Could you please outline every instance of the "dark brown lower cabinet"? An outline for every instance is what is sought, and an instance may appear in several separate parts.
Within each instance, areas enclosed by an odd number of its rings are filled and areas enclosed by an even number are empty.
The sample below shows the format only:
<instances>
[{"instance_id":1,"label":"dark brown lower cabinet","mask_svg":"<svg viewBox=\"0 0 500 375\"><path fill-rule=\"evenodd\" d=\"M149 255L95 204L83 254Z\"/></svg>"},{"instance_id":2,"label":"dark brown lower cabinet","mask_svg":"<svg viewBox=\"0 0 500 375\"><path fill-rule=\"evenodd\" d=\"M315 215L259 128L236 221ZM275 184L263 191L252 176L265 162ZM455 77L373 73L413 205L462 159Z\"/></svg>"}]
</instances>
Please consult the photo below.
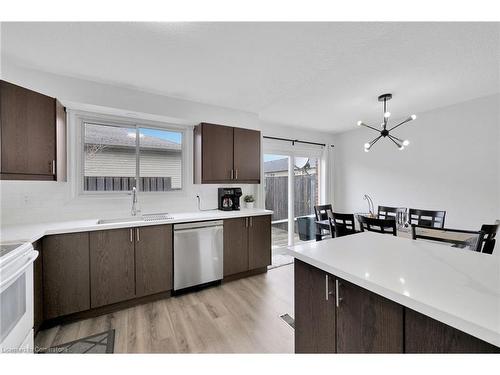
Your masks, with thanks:
<instances>
[{"instance_id":1,"label":"dark brown lower cabinet","mask_svg":"<svg viewBox=\"0 0 500 375\"><path fill-rule=\"evenodd\" d=\"M497 347L454 328L410 309L405 308L405 348L407 353L500 353L500 348Z\"/></svg>"},{"instance_id":2,"label":"dark brown lower cabinet","mask_svg":"<svg viewBox=\"0 0 500 375\"><path fill-rule=\"evenodd\" d=\"M233 219L226 219L223 223L223 270L224 276L227 276L243 272L248 270L248 218L235 218Z\"/></svg>"},{"instance_id":3,"label":"dark brown lower cabinet","mask_svg":"<svg viewBox=\"0 0 500 375\"><path fill-rule=\"evenodd\" d=\"M336 311L334 288L335 279L323 271L298 260L295 260L294 272L295 284L295 353L336 353Z\"/></svg>"},{"instance_id":4,"label":"dark brown lower cabinet","mask_svg":"<svg viewBox=\"0 0 500 375\"><path fill-rule=\"evenodd\" d=\"M295 353L500 353L500 348L410 309L353 284L336 277L295 258Z\"/></svg>"},{"instance_id":5,"label":"dark brown lower cabinet","mask_svg":"<svg viewBox=\"0 0 500 375\"><path fill-rule=\"evenodd\" d=\"M93 308L111 304L131 299L135 297L135 293L134 228L107 230L90 232L90 272L91 306Z\"/></svg>"},{"instance_id":6,"label":"dark brown lower cabinet","mask_svg":"<svg viewBox=\"0 0 500 375\"><path fill-rule=\"evenodd\" d=\"M90 309L89 252L89 233L72 233L70 234L64 234L48 236L43 238L42 243L43 254L42 258L43 276L43 302L44 310L43 315L44 319L50 319L69 314Z\"/></svg>"},{"instance_id":7,"label":"dark brown lower cabinet","mask_svg":"<svg viewBox=\"0 0 500 375\"><path fill-rule=\"evenodd\" d=\"M229 219L224 219L224 254L223 267L224 277L264 268L271 264L271 215L262 215L258 216Z\"/></svg>"},{"instance_id":8,"label":"dark brown lower cabinet","mask_svg":"<svg viewBox=\"0 0 500 375\"><path fill-rule=\"evenodd\" d=\"M135 259L136 281L136 297L140 297L170 290L172 289L173 269L173 258L172 225L158 225L135 228Z\"/></svg>"},{"instance_id":9,"label":"dark brown lower cabinet","mask_svg":"<svg viewBox=\"0 0 500 375\"><path fill-rule=\"evenodd\" d=\"M339 306L336 310L337 318L337 353L403 353L403 307L396 303L351 283L338 279Z\"/></svg>"},{"instance_id":10,"label":"dark brown lower cabinet","mask_svg":"<svg viewBox=\"0 0 500 375\"><path fill-rule=\"evenodd\" d=\"M249 217L248 246L248 266L249 270L265 267L271 264L271 215L261 216Z\"/></svg>"},{"instance_id":11,"label":"dark brown lower cabinet","mask_svg":"<svg viewBox=\"0 0 500 375\"><path fill-rule=\"evenodd\" d=\"M399 305L375 294L333 276L317 268L295 259L295 353L403 353L403 308ZM338 284L338 301L337 298L337 282Z\"/></svg>"}]
</instances>

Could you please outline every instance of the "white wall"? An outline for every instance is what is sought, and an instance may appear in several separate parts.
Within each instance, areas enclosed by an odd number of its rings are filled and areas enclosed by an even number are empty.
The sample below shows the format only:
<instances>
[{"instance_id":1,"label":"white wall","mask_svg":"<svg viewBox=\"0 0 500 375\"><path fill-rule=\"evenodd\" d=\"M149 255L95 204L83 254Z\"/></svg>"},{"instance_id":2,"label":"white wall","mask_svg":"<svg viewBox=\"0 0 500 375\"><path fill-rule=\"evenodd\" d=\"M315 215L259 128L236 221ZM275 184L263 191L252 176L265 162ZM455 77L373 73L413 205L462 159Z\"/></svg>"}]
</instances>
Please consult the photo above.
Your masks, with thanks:
<instances>
[{"instance_id":1,"label":"white wall","mask_svg":"<svg viewBox=\"0 0 500 375\"><path fill-rule=\"evenodd\" d=\"M150 120L165 121L189 127L202 121L224 124L261 130L266 135L297 138L320 142L332 142L333 136L326 134L307 130L295 129L261 122L256 114L237 110L171 98L128 88L119 87L37 71L13 65L2 60L2 79L9 81L58 98L68 107L101 112L116 115L126 115L132 112L132 116ZM71 174L67 183L31 181L0 181L1 225L37 222L58 221L68 219L117 217L129 215L130 205L130 197L124 194L111 197L75 197L71 184L75 178ZM192 151L190 139L186 151L186 169L185 189L181 192L141 194L139 198L143 212L176 212L197 210L196 194L200 195L203 201L202 208L213 208L217 206L216 198L218 185L193 185L192 180ZM243 194L254 194L261 200L258 185L235 185L243 187ZM69 142L69 169L73 168L74 158L74 145ZM69 133L75 132L76 122L69 121Z\"/></svg>"},{"instance_id":2,"label":"white wall","mask_svg":"<svg viewBox=\"0 0 500 375\"><path fill-rule=\"evenodd\" d=\"M418 114L417 120L401 127L395 133L399 138L411 140L411 144L403 151L399 151L392 142L382 138L367 154L363 149L364 143L374 138L377 133L364 128L337 134L335 141L335 195L334 208L342 212L366 212L367 205L362 196L368 193L374 200L375 205L400 206L447 211L446 227L478 229L482 223L491 223L500 216L500 95L494 95Z\"/></svg>"}]
</instances>

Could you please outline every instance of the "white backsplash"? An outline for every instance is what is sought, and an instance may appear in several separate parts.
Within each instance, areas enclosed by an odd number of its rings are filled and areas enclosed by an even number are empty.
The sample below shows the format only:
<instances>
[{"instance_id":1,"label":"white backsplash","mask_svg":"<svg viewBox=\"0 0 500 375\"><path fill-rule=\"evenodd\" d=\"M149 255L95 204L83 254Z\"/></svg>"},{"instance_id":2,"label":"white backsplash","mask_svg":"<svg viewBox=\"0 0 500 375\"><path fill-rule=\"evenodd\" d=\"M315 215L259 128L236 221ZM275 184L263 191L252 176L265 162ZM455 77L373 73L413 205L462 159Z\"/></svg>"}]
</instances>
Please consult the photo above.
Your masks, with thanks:
<instances>
[{"instance_id":1,"label":"white backsplash","mask_svg":"<svg viewBox=\"0 0 500 375\"><path fill-rule=\"evenodd\" d=\"M93 218L110 218L130 216L131 197L125 193L121 195L97 197L84 196L72 198L70 183L33 181L0 181L1 211L0 221L2 226L17 224ZM202 209L217 208L217 189L221 186L238 186L242 188L244 194L250 194L257 195L259 185L200 185L188 184L182 192L155 193L139 193L139 206L143 213L170 212L193 212L198 210L196 195L200 196Z\"/></svg>"}]
</instances>

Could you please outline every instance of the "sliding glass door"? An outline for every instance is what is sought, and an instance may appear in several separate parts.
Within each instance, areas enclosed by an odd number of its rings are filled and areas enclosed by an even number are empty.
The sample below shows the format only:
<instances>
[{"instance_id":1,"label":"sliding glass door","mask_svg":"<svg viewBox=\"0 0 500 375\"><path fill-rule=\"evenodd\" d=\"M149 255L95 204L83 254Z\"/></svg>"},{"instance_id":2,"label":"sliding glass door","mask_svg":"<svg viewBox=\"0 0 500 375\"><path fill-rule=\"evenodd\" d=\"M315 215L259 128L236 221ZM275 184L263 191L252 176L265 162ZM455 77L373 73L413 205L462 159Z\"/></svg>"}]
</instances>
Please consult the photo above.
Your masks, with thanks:
<instances>
[{"instance_id":1,"label":"sliding glass door","mask_svg":"<svg viewBox=\"0 0 500 375\"><path fill-rule=\"evenodd\" d=\"M294 181L294 189L293 193L294 211L294 243L315 240L315 227L314 206L319 205L320 199L320 167L321 163L319 158L303 156L295 156L293 169Z\"/></svg>"},{"instance_id":2,"label":"sliding glass door","mask_svg":"<svg viewBox=\"0 0 500 375\"><path fill-rule=\"evenodd\" d=\"M286 155L268 154L264 154L264 175L265 197L265 208L273 211L272 219L272 244L273 252L285 249L288 245L288 218L289 214L288 205L289 177L289 163L290 157Z\"/></svg>"},{"instance_id":3,"label":"sliding glass door","mask_svg":"<svg viewBox=\"0 0 500 375\"><path fill-rule=\"evenodd\" d=\"M286 247L300 242L314 240L315 229L314 216L314 206L320 203L320 157L305 154L297 155L281 153L264 153L264 174L265 208L273 211L272 222L272 248L273 253L272 266L276 266L291 263L294 258L287 256Z\"/></svg>"}]
</instances>

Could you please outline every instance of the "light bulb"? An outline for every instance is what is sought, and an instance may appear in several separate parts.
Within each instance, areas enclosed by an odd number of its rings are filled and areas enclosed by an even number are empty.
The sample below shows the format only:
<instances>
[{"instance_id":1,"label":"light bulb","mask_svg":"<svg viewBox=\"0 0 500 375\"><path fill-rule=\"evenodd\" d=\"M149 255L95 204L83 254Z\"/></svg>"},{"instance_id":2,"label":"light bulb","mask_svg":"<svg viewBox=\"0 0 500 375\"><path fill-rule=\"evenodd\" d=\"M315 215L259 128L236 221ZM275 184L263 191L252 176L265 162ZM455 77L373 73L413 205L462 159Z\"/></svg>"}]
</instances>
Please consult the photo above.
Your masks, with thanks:
<instances>
[{"instance_id":1,"label":"light bulb","mask_svg":"<svg viewBox=\"0 0 500 375\"><path fill-rule=\"evenodd\" d=\"M364 123L362 121L358 121L357 124L359 126L360 126Z\"/></svg>"},{"instance_id":2,"label":"light bulb","mask_svg":"<svg viewBox=\"0 0 500 375\"><path fill-rule=\"evenodd\" d=\"M370 144L369 143L365 143L364 146L365 149L370 148Z\"/></svg>"},{"instance_id":3,"label":"light bulb","mask_svg":"<svg viewBox=\"0 0 500 375\"><path fill-rule=\"evenodd\" d=\"M364 148L364 149L365 152L369 152L371 150L368 148Z\"/></svg>"},{"instance_id":4,"label":"light bulb","mask_svg":"<svg viewBox=\"0 0 500 375\"><path fill-rule=\"evenodd\" d=\"M410 141L408 140L404 140L403 142L403 146L408 146L410 143Z\"/></svg>"},{"instance_id":5,"label":"light bulb","mask_svg":"<svg viewBox=\"0 0 500 375\"><path fill-rule=\"evenodd\" d=\"M412 120L414 120L418 117L414 114L410 116Z\"/></svg>"},{"instance_id":6,"label":"light bulb","mask_svg":"<svg viewBox=\"0 0 500 375\"><path fill-rule=\"evenodd\" d=\"M387 112L384 113L384 118L389 118L391 115L391 113L387 111Z\"/></svg>"}]
</instances>

